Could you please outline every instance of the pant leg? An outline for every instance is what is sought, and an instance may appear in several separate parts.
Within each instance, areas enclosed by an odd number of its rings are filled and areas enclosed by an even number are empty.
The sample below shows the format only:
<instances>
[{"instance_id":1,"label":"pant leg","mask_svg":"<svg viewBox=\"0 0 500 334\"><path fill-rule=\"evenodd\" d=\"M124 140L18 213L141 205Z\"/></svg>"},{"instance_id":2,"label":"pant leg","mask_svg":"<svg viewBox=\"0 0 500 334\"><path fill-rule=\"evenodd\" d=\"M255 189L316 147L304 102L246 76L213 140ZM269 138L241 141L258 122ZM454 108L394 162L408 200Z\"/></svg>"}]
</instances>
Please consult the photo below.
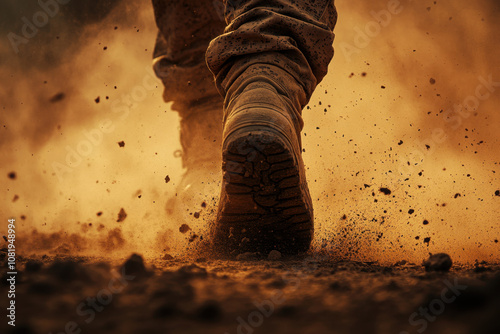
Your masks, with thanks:
<instances>
[{"instance_id":1,"label":"pant leg","mask_svg":"<svg viewBox=\"0 0 500 334\"><path fill-rule=\"evenodd\" d=\"M217 12L222 4L221 0L152 0L157 25L159 30L155 46L153 66L156 74L162 81L164 85L164 92L163 97L166 102L173 102L172 109L179 112L180 120L180 141L182 148L182 165L191 173L197 170L202 170L206 172L220 169L220 146L222 135L222 99L214 83L213 76L206 64L205 57L206 50L211 40L222 33L226 25L223 16ZM185 177L181 185L185 186L192 181Z\"/></svg>"},{"instance_id":2,"label":"pant leg","mask_svg":"<svg viewBox=\"0 0 500 334\"><path fill-rule=\"evenodd\" d=\"M152 0L157 25L159 29L154 52L154 69L156 74L162 81L165 87L164 98L166 102L174 102L173 109L180 111L184 114L189 113L193 104L198 104L209 101L221 99L213 83L213 77L208 68L205 61L205 53L210 41L222 33L226 24L217 13L217 8L212 0Z\"/></svg>"},{"instance_id":3,"label":"pant leg","mask_svg":"<svg viewBox=\"0 0 500 334\"><path fill-rule=\"evenodd\" d=\"M333 56L333 44L334 35L332 31L337 21L337 14L333 0L225 0L225 14L228 25L224 34L217 37L211 42L206 55L208 65L215 76L217 87L224 97L234 81L249 68L253 71L257 64L263 64L276 66L290 74L300 85L303 91L291 94L296 105L302 109L307 103L315 88L327 73L328 65ZM278 75L277 80L281 80Z\"/></svg>"}]
</instances>

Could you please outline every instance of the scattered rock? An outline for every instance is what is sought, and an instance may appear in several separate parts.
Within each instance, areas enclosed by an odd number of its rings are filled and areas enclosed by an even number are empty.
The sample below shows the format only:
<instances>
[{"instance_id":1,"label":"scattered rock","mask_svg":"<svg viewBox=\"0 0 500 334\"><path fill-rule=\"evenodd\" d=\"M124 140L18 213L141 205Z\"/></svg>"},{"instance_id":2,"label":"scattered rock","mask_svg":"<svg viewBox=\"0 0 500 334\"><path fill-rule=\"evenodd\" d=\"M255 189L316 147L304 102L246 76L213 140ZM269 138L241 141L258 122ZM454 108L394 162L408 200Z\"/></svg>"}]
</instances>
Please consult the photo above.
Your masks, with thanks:
<instances>
[{"instance_id":1,"label":"scattered rock","mask_svg":"<svg viewBox=\"0 0 500 334\"><path fill-rule=\"evenodd\" d=\"M386 195L390 195L392 193L390 189L383 187L382 187L378 190L381 192L385 194Z\"/></svg>"},{"instance_id":2,"label":"scattered rock","mask_svg":"<svg viewBox=\"0 0 500 334\"><path fill-rule=\"evenodd\" d=\"M119 141L121 142L118 142L119 147L124 147L125 146L125 142L123 141Z\"/></svg>"},{"instance_id":3,"label":"scattered rock","mask_svg":"<svg viewBox=\"0 0 500 334\"><path fill-rule=\"evenodd\" d=\"M423 264L424 267L427 272L434 271L441 271L445 272L449 271L452 266L452 261L451 257L447 254L443 253L437 253L439 254L434 254L429 257Z\"/></svg>"},{"instance_id":4,"label":"scattered rock","mask_svg":"<svg viewBox=\"0 0 500 334\"><path fill-rule=\"evenodd\" d=\"M147 273L142 256L134 253L131 256L123 265L122 268L127 275L134 275L138 276L143 275Z\"/></svg>"},{"instance_id":5,"label":"scattered rock","mask_svg":"<svg viewBox=\"0 0 500 334\"><path fill-rule=\"evenodd\" d=\"M166 175L165 179L165 183L169 183L171 179L170 179L169 175Z\"/></svg>"},{"instance_id":6,"label":"scattered rock","mask_svg":"<svg viewBox=\"0 0 500 334\"><path fill-rule=\"evenodd\" d=\"M8 177L13 180L15 180L17 176L15 172L10 172L9 174L8 172Z\"/></svg>"},{"instance_id":7,"label":"scattered rock","mask_svg":"<svg viewBox=\"0 0 500 334\"><path fill-rule=\"evenodd\" d=\"M488 263L485 261L478 262L477 259L474 265L474 272L476 273L480 273L488 271L492 271L492 270L489 266L488 268Z\"/></svg>"},{"instance_id":8,"label":"scattered rock","mask_svg":"<svg viewBox=\"0 0 500 334\"><path fill-rule=\"evenodd\" d=\"M179 229L179 233L180 232L184 234L191 230L191 228L186 224L182 224Z\"/></svg>"},{"instance_id":9,"label":"scattered rock","mask_svg":"<svg viewBox=\"0 0 500 334\"><path fill-rule=\"evenodd\" d=\"M121 210L119 212L117 222L122 222L126 219L127 215L124 209L122 207Z\"/></svg>"},{"instance_id":10,"label":"scattered rock","mask_svg":"<svg viewBox=\"0 0 500 334\"><path fill-rule=\"evenodd\" d=\"M476 265L474 269L474 272L477 273L481 273L489 271L492 271L492 269L488 267L481 265Z\"/></svg>"},{"instance_id":11,"label":"scattered rock","mask_svg":"<svg viewBox=\"0 0 500 334\"><path fill-rule=\"evenodd\" d=\"M274 261L275 260L279 260L281 258L281 254L280 252L276 250L272 250L268 255L268 260Z\"/></svg>"}]
</instances>

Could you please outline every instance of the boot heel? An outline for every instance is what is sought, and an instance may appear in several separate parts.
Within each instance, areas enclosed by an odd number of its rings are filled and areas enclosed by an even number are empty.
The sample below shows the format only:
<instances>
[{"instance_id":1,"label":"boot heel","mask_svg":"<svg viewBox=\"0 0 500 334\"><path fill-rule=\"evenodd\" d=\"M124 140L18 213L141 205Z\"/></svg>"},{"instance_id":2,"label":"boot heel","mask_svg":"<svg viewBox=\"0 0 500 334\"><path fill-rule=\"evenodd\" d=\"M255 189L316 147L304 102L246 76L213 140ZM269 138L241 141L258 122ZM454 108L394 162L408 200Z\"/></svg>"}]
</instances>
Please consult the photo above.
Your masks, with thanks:
<instances>
[{"instance_id":1,"label":"boot heel","mask_svg":"<svg viewBox=\"0 0 500 334\"><path fill-rule=\"evenodd\" d=\"M295 254L308 250L313 234L313 213L310 195L307 187L302 159L296 153L287 137L272 127L256 126L247 126L234 131L225 140L223 151L223 181L218 216L218 223L215 240L216 246L221 250L243 252L260 252L265 254L274 249L287 254Z\"/></svg>"}]
</instances>

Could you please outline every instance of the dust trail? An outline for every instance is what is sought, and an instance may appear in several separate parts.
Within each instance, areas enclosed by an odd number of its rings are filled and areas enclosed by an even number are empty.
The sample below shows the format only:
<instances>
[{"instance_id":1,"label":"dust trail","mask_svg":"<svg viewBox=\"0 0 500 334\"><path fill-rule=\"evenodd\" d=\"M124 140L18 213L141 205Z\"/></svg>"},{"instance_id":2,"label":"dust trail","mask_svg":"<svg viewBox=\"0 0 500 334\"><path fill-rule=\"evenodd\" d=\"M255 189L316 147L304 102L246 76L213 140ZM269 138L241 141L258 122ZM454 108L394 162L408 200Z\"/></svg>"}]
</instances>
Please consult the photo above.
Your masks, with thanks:
<instances>
[{"instance_id":1,"label":"dust trail","mask_svg":"<svg viewBox=\"0 0 500 334\"><path fill-rule=\"evenodd\" d=\"M500 139L497 129L500 119L497 109L500 97L500 87L488 88L483 85L490 75L496 83L500 81L498 62L500 49L494 42L499 31L498 4L492 1L416 2L400 1L395 14L386 15L395 1L352 2L338 4L340 16L337 29L336 54L328 77L319 89L306 116L305 160L309 162L313 193L317 194L316 216L319 224L317 248L324 247L346 257L395 261L402 258L419 261L430 252L446 251L459 261L489 260L498 261L500 230L500 197L494 195L499 188L498 169L499 157L497 150ZM459 112L454 111L454 105L469 104ZM480 93L488 98L475 98L476 90L481 84ZM380 187L391 189L390 195L381 192Z\"/></svg>"},{"instance_id":2,"label":"dust trail","mask_svg":"<svg viewBox=\"0 0 500 334\"><path fill-rule=\"evenodd\" d=\"M152 11L149 4L118 1L71 2L60 8L59 12L25 44L19 45L19 54L15 53L7 38L2 40L0 73L5 80L0 93L1 111L0 151L1 159L0 172L2 176L1 217L17 217L24 252L42 252L119 255L138 248L158 254L188 245L190 234L180 235L177 222L165 220L165 199L174 195L182 172L179 159L173 153L181 147L178 142L177 117L162 100L162 88L151 69L151 56L156 34ZM41 9L36 2L30 7L7 1L11 12L1 11L10 18L2 23L2 34L22 31L22 17L28 18ZM122 207L128 216L123 221L117 222ZM17 174L15 180L6 176L13 171ZM165 184L165 175L170 175L172 182Z\"/></svg>"}]
</instances>

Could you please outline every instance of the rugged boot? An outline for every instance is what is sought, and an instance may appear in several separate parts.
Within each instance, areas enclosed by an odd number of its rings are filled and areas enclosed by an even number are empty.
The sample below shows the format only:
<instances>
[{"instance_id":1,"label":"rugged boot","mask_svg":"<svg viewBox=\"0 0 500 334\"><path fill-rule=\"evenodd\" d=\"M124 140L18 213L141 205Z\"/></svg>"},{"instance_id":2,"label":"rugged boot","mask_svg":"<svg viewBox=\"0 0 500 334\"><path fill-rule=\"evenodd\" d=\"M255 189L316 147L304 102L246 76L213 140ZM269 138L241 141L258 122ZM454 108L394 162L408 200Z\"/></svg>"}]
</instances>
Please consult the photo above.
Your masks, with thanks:
<instances>
[{"instance_id":1,"label":"rugged boot","mask_svg":"<svg viewBox=\"0 0 500 334\"><path fill-rule=\"evenodd\" d=\"M239 253L248 251L265 253L274 249L287 253L297 253L308 249L313 235L313 212L301 157L300 133L302 126L301 110L308 102L317 85L327 73L333 54L333 30L337 17L333 0L233 0L225 2L224 16L228 24L223 33L210 42L206 55L207 64L214 76L216 85L224 99L223 162L223 181L217 221L214 230L214 244L222 251Z\"/></svg>"},{"instance_id":2,"label":"rugged boot","mask_svg":"<svg viewBox=\"0 0 500 334\"><path fill-rule=\"evenodd\" d=\"M218 96L204 103L195 104L189 108L189 112L179 111L180 121L180 140L182 148L182 165L186 170L182 177L181 182L177 184L176 195L167 202L167 213L176 215L184 221L201 211L212 205L215 201L214 195L220 186L221 147L222 133L222 99Z\"/></svg>"},{"instance_id":3,"label":"rugged boot","mask_svg":"<svg viewBox=\"0 0 500 334\"><path fill-rule=\"evenodd\" d=\"M273 249L284 253L295 254L308 250L313 236L313 207L306 180L304 165L302 160L300 135L303 125L300 106L297 102L296 92L301 90L296 81L284 71L273 65L252 65L231 87L225 105L222 156L223 181L214 236L214 242L217 250L227 253L260 252L266 254ZM282 80L272 79L278 77Z\"/></svg>"},{"instance_id":4,"label":"rugged boot","mask_svg":"<svg viewBox=\"0 0 500 334\"><path fill-rule=\"evenodd\" d=\"M182 162L186 171L180 183L172 180L176 185L176 195L167 202L167 213L175 215L172 220L180 224L188 223L191 228L199 220L193 218L197 212L209 210L220 187L221 142L222 136L222 99L214 84L212 75L205 61L205 53L210 41L222 33L226 25L219 17L219 8L215 6L211 0L152 0L158 32L154 53L153 67L157 76L162 80L165 89L163 95L165 102L174 102L170 107L180 115L180 139L182 147ZM205 202L206 207L200 206Z\"/></svg>"}]
</instances>

